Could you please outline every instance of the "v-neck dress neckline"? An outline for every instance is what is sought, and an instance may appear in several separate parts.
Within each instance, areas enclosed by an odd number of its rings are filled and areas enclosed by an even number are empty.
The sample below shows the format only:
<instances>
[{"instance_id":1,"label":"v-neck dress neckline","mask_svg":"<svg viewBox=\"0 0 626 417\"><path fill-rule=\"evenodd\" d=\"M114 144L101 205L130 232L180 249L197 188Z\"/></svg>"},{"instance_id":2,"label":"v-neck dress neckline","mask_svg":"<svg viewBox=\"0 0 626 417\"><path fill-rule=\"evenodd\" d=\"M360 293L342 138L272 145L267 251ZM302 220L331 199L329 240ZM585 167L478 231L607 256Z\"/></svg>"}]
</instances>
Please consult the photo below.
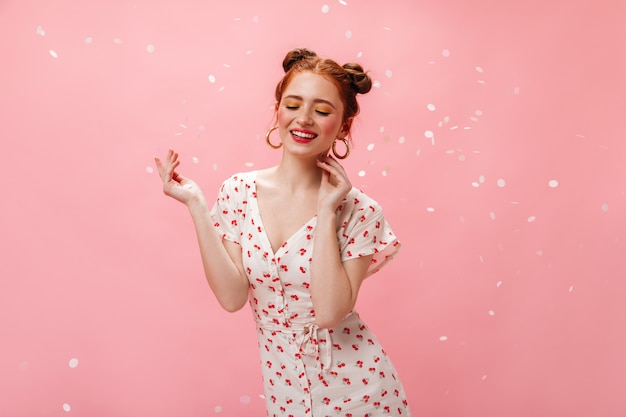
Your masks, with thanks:
<instances>
[{"instance_id":1,"label":"v-neck dress neckline","mask_svg":"<svg viewBox=\"0 0 626 417\"><path fill-rule=\"evenodd\" d=\"M291 243L298 240L313 229L317 222L317 215L315 215L305 223L275 249L274 248L269 238L258 203L258 199L257 178L258 170L252 172L252 182L251 180L252 193L255 197L250 200L249 204L252 204L251 210L256 214L258 226L262 227L259 235L262 243L268 251L276 258L289 249Z\"/></svg>"}]
</instances>

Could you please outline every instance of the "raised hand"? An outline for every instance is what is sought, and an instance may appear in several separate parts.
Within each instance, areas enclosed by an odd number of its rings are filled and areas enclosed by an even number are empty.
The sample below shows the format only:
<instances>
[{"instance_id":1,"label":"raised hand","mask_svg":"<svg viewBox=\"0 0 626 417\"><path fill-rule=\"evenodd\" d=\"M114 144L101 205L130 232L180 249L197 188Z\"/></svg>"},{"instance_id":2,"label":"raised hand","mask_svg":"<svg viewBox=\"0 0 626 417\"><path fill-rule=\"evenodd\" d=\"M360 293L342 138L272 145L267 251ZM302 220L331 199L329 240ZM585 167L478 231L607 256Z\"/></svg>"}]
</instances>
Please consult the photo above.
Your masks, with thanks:
<instances>
[{"instance_id":1,"label":"raised hand","mask_svg":"<svg viewBox=\"0 0 626 417\"><path fill-rule=\"evenodd\" d=\"M203 195L199 186L193 181L179 174L176 169L180 164L178 157L178 153L170 149L163 163L158 157L154 158L160 176L163 183L163 192L167 195L187 205L192 202L203 199Z\"/></svg>"},{"instance_id":2,"label":"raised hand","mask_svg":"<svg viewBox=\"0 0 626 417\"><path fill-rule=\"evenodd\" d=\"M318 212L328 209L334 212L343 200L352 187L351 183L342 165L332 157L324 155L318 159L317 164L324 172L323 173L318 196Z\"/></svg>"}]
</instances>

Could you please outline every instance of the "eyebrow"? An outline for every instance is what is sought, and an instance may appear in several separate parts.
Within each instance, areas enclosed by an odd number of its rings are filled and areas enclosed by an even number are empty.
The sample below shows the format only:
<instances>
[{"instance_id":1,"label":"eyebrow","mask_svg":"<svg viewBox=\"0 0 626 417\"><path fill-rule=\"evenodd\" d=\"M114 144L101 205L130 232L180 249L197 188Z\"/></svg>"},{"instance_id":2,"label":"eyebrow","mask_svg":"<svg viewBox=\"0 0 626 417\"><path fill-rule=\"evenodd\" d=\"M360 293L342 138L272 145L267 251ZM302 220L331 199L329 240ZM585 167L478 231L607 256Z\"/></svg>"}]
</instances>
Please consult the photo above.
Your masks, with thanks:
<instances>
[{"instance_id":1,"label":"eyebrow","mask_svg":"<svg viewBox=\"0 0 626 417\"><path fill-rule=\"evenodd\" d=\"M313 100L316 103L324 103L329 105L334 108L336 108L330 101L318 98ZM288 99L288 98L304 101L302 97L301 96L293 95L288 95L290 96L285 96L284 99Z\"/></svg>"}]
</instances>

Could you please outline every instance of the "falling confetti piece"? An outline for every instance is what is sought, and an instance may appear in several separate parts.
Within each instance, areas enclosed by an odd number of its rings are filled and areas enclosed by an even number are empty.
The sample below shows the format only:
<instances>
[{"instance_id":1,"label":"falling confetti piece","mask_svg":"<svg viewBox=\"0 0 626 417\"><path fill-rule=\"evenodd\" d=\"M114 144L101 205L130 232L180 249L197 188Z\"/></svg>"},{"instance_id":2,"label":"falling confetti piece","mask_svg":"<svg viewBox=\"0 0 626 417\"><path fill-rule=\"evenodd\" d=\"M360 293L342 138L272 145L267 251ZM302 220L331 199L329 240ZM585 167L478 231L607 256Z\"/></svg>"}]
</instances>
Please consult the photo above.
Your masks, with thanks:
<instances>
[{"instance_id":1,"label":"falling confetti piece","mask_svg":"<svg viewBox=\"0 0 626 417\"><path fill-rule=\"evenodd\" d=\"M431 207L429 207L425 210L432 213L433 212L435 212L435 209Z\"/></svg>"},{"instance_id":2,"label":"falling confetti piece","mask_svg":"<svg viewBox=\"0 0 626 417\"><path fill-rule=\"evenodd\" d=\"M216 81L216 79L214 75L210 75L209 74L208 79L210 83L215 83Z\"/></svg>"},{"instance_id":3,"label":"falling confetti piece","mask_svg":"<svg viewBox=\"0 0 626 417\"><path fill-rule=\"evenodd\" d=\"M479 181L482 185L485 181L485 178L482 174L480 177L479 175Z\"/></svg>"},{"instance_id":4,"label":"falling confetti piece","mask_svg":"<svg viewBox=\"0 0 626 417\"><path fill-rule=\"evenodd\" d=\"M192 162L195 164L198 164L199 162L199 161L198 157L193 156L195 157L192 158Z\"/></svg>"},{"instance_id":5,"label":"falling confetti piece","mask_svg":"<svg viewBox=\"0 0 626 417\"><path fill-rule=\"evenodd\" d=\"M113 42L116 44L122 44L122 40L119 38L115 38Z\"/></svg>"},{"instance_id":6,"label":"falling confetti piece","mask_svg":"<svg viewBox=\"0 0 626 417\"><path fill-rule=\"evenodd\" d=\"M447 341L448 339L448 337L446 336L442 336L438 339L441 341Z\"/></svg>"},{"instance_id":7,"label":"falling confetti piece","mask_svg":"<svg viewBox=\"0 0 626 417\"><path fill-rule=\"evenodd\" d=\"M379 81L374 81L373 83L373 87L376 88L380 88L381 85Z\"/></svg>"},{"instance_id":8,"label":"falling confetti piece","mask_svg":"<svg viewBox=\"0 0 626 417\"><path fill-rule=\"evenodd\" d=\"M535 221L536 219L536 217L535 216L531 216L527 219L529 223L531 223Z\"/></svg>"},{"instance_id":9,"label":"falling confetti piece","mask_svg":"<svg viewBox=\"0 0 626 417\"><path fill-rule=\"evenodd\" d=\"M362 170L358 172L358 176L360 177L364 177L366 174L367 173L363 170Z\"/></svg>"},{"instance_id":10,"label":"falling confetti piece","mask_svg":"<svg viewBox=\"0 0 626 417\"><path fill-rule=\"evenodd\" d=\"M345 33L345 37L348 39L350 39L352 36L352 32L349 30L348 29Z\"/></svg>"},{"instance_id":11,"label":"falling confetti piece","mask_svg":"<svg viewBox=\"0 0 626 417\"><path fill-rule=\"evenodd\" d=\"M574 285L570 286L569 291L570 293L573 292L574 286L572 286Z\"/></svg>"},{"instance_id":12,"label":"falling confetti piece","mask_svg":"<svg viewBox=\"0 0 626 417\"><path fill-rule=\"evenodd\" d=\"M608 212L609 208L608 204L603 204L601 208L603 212Z\"/></svg>"},{"instance_id":13,"label":"falling confetti piece","mask_svg":"<svg viewBox=\"0 0 626 417\"><path fill-rule=\"evenodd\" d=\"M148 53L152 53L156 50L155 49L154 45L150 44L148 44L146 48L146 50Z\"/></svg>"},{"instance_id":14,"label":"falling confetti piece","mask_svg":"<svg viewBox=\"0 0 626 417\"><path fill-rule=\"evenodd\" d=\"M54 58L58 58L58 56L57 52L53 50L49 50L49 54Z\"/></svg>"},{"instance_id":15,"label":"falling confetti piece","mask_svg":"<svg viewBox=\"0 0 626 417\"><path fill-rule=\"evenodd\" d=\"M475 70L480 73L484 73L484 71L482 67L478 66L477 67L476 65Z\"/></svg>"},{"instance_id":16,"label":"falling confetti piece","mask_svg":"<svg viewBox=\"0 0 626 417\"><path fill-rule=\"evenodd\" d=\"M71 358L68 364L70 368L76 368L78 365L78 359L74 358Z\"/></svg>"},{"instance_id":17,"label":"falling confetti piece","mask_svg":"<svg viewBox=\"0 0 626 417\"><path fill-rule=\"evenodd\" d=\"M387 77L387 78L391 78L392 76L392 72L391 70L387 70L385 73Z\"/></svg>"},{"instance_id":18,"label":"falling confetti piece","mask_svg":"<svg viewBox=\"0 0 626 417\"><path fill-rule=\"evenodd\" d=\"M149 174L151 174L155 171L154 170L151 166L147 166L146 168L146 172Z\"/></svg>"},{"instance_id":19,"label":"falling confetti piece","mask_svg":"<svg viewBox=\"0 0 626 417\"><path fill-rule=\"evenodd\" d=\"M483 381L487 379L487 375L483 375L481 378Z\"/></svg>"},{"instance_id":20,"label":"falling confetti piece","mask_svg":"<svg viewBox=\"0 0 626 417\"><path fill-rule=\"evenodd\" d=\"M552 188L557 188L559 184L560 183L556 180L550 180L548 183L549 187Z\"/></svg>"},{"instance_id":21,"label":"falling confetti piece","mask_svg":"<svg viewBox=\"0 0 626 417\"><path fill-rule=\"evenodd\" d=\"M368 144L367 149L368 151L372 151L374 149L375 145L373 144Z\"/></svg>"},{"instance_id":22,"label":"falling confetti piece","mask_svg":"<svg viewBox=\"0 0 626 417\"><path fill-rule=\"evenodd\" d=\"M480 187L480 184L479 183L474 181L473 183L472 181L472 186L476 188Z\"/></svg>"},{"instance_id":23,"label":"falling confetti piece","mask_svg":"<svg viewBox=\"0 0 626 417\"><path fill-rule=\"evenodd\" d=\"M490 218L493 220L497 219L496 218L496 216L494 212L490 212Z\"/></svg>"},{"instance_id":24,"label":"falling confetti piece","mask_svg":"<svg viewBox=\"0 0 626 417\"><path fill-rule=\"evenodd\" d=\"M221 413L222 411L222 407L220 406L215 406L214 410L216 414L217 413Z\"/></svg>"},{"instance_id":25,"label":"falling confetti piece","mask_svg":"<svg viewBox=\"0 0 626 417\"><path fill-rule=\"evenodd\" d=\"M480 116L484 115L482 114L484 113L480 110L476 110L475 113L475 115Z\"/></svg>"},{"instance_id":26,"label":"falling confetti piece","mask_svg":"<svg viewBox=\"0 0 626 417\"><path fill-rule=\"evenodd\" d=\"M404 136L400 136L398 140L398 141L400 144L404 144L405 142L405 138Z\"/></svg>"},{"instance_id":27,"label":"falling confetti piece","mask_svg":"<svg viewBox=\"0 0 626 417\"><path fill-rule=\"evenodd\" d=\"M84 41L87 44L91 44L93 42L93 38L91 37L86 37Z\"/></svg>"},{"instance_id":28,"label":"falling confetti piece","mask_svg":"<svg viewBox=\"0 0 626 417\"><path fill-rule=\"evenodd\" d=\"M323 14L324 13L328 13L330 9L331 8L327 5L323 5L321 10Z\"/></svg>"},{"instance_id":29,"label":"falling confetti piece","mask_svg":"<svg viewBox=\"0 0 626 417\"><path fill-rule=\"evenodd\" d=\"M542 256L544 252L541 250L539 250L535 253L539 256Z\"/></svg>"},{"instance_id":30,"label":"falling confetti piece","mask_svg":"<svg viewBox=\"0 0 626 417\"><path fill-rule=\"evenodd\" d=\"M42 37L45 36L45 32L42 26L38 26L36 30L37 35L42 36Z\"/></svg>"},{"instance_id":31,"label":"falling confetti piece","mask_svg":"<svg viewBox=\"0 0 626 417\"><path fill-rule=\"evenodd\" d=\"M506 181L503 179L498 179L497 182L498 187L502 188L506 186Z\"/></svg>"},{"instance_id":32,"label":"falling confetti piece","mask_svg":"<svg viewBox=\"0 0 626 417\"><path fill-rule=\"evenodd\" d=\"M495 314L496 313L492 310L489 310L488 314L491 316L494 316Z\"/></svg>"},{"instance_id":33,"label":"falling confetti piece","mask_svg":"<svg viewBox=\"0 0 626 417\"><path fill-rule=\"evenodd\" d=\"M251 398L249 396L245 395L244 395L240 397L240 402L243 404L249 404L251 402Z\"/></svg>"},{"instance_id":34,"label":"falling confetti piece","mask_svg":"<svg viewBox=\"0 0 626 417\"><path fill-rule=\"evenodd\" d=\"M343 0L339 0L339 3L345 6L346 4L347 6L347 2Z\"/></svg>"},{"instance_id":35,"label":"falling confetti piece","mask_svg":"<svg viewBox=\"0 0 626 417\"><path fill-rule=\"evenodd\" d=\"M436 109L434 104L427 104L427 106L426 106L429 111L435 111L435 109Z\"/></svg>"},{"instance_id":36,"label":"falling confetti piece","mask_svg":"<svg viewBox=\"0 0 626 417\"><path fill-rule=\"evenodd\" d=\"M443 51L442 49L442 56L447 58L448 57L450 56L450 51L448 49L444 49Z\"/></svg>"},{"instance_id":37,"label":"falling confetti piece","mask_svg":"<svg viewBox=\"0 0 626 417\"><path fill-rule=\"evenodd\" d=\"M426 130L424 133L424 135L425 137L430 139L434 137L434 133L430 130Z\"/></svg>"},{"instance_id":38,"label":"falling confetti piece","mask_svg":"<svg viewBox=\"0 0 626 417\"><path fill-rule=\"evenodd\" d=\"M71 407L68 403L64 403L62 406L62 407L65 412L69 412L71 411Z\"/></svg>"},{"instance_id":39,"label":"falling confetti piece","mask_svg":"<svg viewBox=\"0 0 626 417\"><path fill-rule=\"evenodd\" d=\"M496 284L497 289L498 288L501 287L502 283L503 283L502 281L498 281Z\"/></svg>"}]
</instances>

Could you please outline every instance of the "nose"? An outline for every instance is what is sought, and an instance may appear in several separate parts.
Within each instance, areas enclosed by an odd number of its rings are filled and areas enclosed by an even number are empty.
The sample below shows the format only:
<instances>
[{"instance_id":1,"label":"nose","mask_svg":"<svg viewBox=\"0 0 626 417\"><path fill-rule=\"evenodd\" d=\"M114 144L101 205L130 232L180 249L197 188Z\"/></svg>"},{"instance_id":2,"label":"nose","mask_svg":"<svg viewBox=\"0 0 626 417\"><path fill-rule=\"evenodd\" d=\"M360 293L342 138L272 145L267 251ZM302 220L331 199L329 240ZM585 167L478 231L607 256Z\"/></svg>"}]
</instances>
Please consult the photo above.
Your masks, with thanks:
<instances>
[{"instance_id":1,"label":"nose","mask_svg":"<svg viewBox=\"0 0 626 417\"><path fill-rule=\"evenodd\" d=\"M298 116L297 121L300 125L308 125L312 124L313 120L312 118L309 110L305 108L304 107Z\"/></svg>"}]
</instances>

